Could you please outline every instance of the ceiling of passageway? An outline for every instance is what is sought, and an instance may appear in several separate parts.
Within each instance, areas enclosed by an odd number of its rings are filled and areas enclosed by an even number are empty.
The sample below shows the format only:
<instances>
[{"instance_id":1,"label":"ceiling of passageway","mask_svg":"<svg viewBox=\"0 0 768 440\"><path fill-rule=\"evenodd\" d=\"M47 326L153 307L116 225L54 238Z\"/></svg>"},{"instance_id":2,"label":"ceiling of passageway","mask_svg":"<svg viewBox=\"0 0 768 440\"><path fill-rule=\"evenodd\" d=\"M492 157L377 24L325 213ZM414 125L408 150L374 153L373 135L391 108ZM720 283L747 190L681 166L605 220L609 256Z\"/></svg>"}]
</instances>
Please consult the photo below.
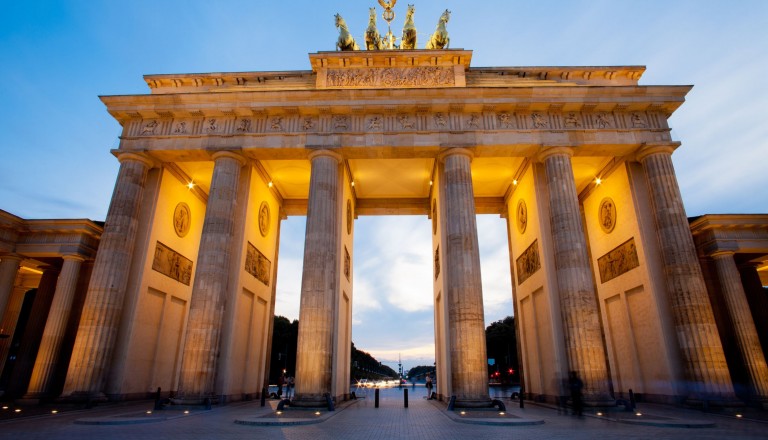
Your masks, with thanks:
<instances>
[{"instance_id":1,"label":"ceiling of passageway","mask_svg":"<svg viewBox=\"0 0 768 440\"><path fill-rule=\"evenodd\" d=\"M414 159L352 159L347 161L348 168L355 181L355 192L358 199L408 199L429 197L430 187L435 160L431 158L418 158ZM524 161L523 157L476 157L472 163L472 173L473 185L476 197L502 197L507 193ZM268 160L260 162L264 173L284 199L302 200L308 198L311 168L309 160ZM605 157L573 157L572 162L577 189L581 190L589 184L612 159ZM176 163L182 172L205 192L209 192L214 162L182 162Z\"/></svg>"}]
</instances>

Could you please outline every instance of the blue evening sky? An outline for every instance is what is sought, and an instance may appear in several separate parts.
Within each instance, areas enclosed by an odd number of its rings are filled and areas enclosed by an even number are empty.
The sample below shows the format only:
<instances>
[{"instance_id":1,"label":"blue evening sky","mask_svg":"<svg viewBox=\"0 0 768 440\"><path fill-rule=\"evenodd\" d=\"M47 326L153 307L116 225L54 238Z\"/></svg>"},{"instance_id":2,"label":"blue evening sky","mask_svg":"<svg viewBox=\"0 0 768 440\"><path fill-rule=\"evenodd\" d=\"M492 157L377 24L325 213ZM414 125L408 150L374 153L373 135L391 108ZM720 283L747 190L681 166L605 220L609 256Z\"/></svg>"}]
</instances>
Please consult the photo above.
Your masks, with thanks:
<instances>
[{"instance_id":1,"label":"blue evening sky","mask_svg":"<svg viewBox=\"0 0 768 440\"><path fill-rule=\"evenodd\" d=\"M0 208L24 218L85 218L104 220L119 164L108 151L117 147L120 127L107 113L97 95L148 93L143 74L309 69L307 53L334 49L337 32L333 24L333 13L342 14L359 41L367 24L368 9L377 1L158 1L3 1L0 17ZM768 69L768 2L761 0L641 0L507 1L409 0L417 5L415 17L421 48L445 7L453 11L448 28L452 47L474 50L472 66L615 65L647 65L641 84L695 85L686 102L671 118L674 138L684 144L673 156L688 214L768 212L768 122L768 93L760 84ZM400 352L407 367L420 363L432 363L433 328L431 298L430 226L426 217L362 217L356 222L354 319L353 338L357 346L394 365ZM513 313L504 221L496 216L479 216L487 324ZM277 313L297 318L304 226L303 218L291 218L283 223L279 268ZM399 35L407 0L397 5L393 31ZM385 21L379 20L380 31L385 32Z\"/></svg>"}]
</instances>

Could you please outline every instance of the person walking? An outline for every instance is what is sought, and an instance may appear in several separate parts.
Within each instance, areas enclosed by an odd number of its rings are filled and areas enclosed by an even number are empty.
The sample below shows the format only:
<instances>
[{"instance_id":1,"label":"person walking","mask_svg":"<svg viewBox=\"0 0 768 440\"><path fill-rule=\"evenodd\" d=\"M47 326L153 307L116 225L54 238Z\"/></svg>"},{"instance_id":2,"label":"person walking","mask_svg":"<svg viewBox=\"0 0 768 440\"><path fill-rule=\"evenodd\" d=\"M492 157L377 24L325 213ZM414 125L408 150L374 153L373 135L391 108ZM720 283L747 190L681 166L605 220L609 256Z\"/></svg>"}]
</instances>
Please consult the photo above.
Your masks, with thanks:
<instances>
[{"instance_id":1,"label":"person walking","mask_svg":"<svg viewBox=\"0 0 768 440\"><path fill-rule=\"evenodd\" d=\"M427 372L426 378L426 382L425 384L427 392L427 399L431 398L431 396L433 385L433 381L431 375Z\"/></svg>"}]
</instances>

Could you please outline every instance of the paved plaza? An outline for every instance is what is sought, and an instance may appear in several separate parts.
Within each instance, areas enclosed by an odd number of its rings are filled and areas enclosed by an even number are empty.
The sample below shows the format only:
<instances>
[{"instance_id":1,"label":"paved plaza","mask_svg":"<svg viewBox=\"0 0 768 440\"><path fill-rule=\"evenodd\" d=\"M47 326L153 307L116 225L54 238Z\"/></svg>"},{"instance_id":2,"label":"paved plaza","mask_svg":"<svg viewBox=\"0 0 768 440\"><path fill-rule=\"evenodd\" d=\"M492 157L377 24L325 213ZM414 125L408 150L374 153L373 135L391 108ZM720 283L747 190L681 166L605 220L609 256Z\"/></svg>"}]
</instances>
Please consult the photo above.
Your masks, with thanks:
<instances>
[{"instance_id":1,"label":"paved plaza","mask_svg":"<svg viewBox=\"0 0 768 440\"><path fill-rule=\"evenodd\" d=\"M146 414L152 407L152 402L135 402L117 405L105 405L88 410L66 411L0 422L0 439L46 440L95 438L124 439L165 438L204 439L224 438L233 439L273 438L278 439L460 439L495 439L508 438L531 439L688 439L768 439L768 422L731 416L707 414L697 411L653 405L640 405L640 410L649 422L658 424L687 422L691 424L714 423L714 428L692 428L627 424L598 417L594 413L578 418L560 413L555 409L527 403L523 410L515 401L507 401L507 412L516 419L544 420L544 424L501 426L462 423L456 420L461 417L457 412L449 415L440 406L423 398L423 388L410 391L409 408L403 408L402 391L397 389L381 390L380 408L375 408L372 390L367 396L332 413L323 412L312 424L293 426L259 426L236 424L235 420L273 419L275 400L262 408L258 401L238 403L215 408L209 411L193 410L186 414L182 411L168 410ZM307 420L304 415L290 415L281 421ZM478 418L474 421L493 420L492 413L490 418ZM314 416L314 412L305 412L310 418ZM765 413L756 413L757 417L765 417ZM612 417L624 415L616 412ZM85 422L102 424L81 424Z\"/></svg>"}]
</instances>

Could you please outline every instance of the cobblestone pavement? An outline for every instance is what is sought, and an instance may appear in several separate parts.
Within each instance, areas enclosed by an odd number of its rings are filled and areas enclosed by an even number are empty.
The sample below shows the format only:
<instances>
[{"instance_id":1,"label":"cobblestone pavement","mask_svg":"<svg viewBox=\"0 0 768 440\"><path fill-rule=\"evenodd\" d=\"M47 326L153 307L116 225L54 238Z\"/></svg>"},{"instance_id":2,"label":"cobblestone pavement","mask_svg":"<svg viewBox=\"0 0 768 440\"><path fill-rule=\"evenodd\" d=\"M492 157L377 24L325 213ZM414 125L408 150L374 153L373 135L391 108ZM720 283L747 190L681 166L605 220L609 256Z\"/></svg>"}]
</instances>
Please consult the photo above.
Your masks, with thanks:
<instances>
[{"instance_id":1,"label":"cobblestone pavement","mask_svg":"<svg viewBox=\"0 0 768 440\"><path fill-rule=\"evenodd\" d=\"M76 425L75 420L120 416L141 417L151 406L151 402L139 402L115 406L104 406L85 411L65 412L0 422L0 439L45 440L68 439L135 439L158 438L191 439L333 439L471 439L475 440L511 438L518 439L655 439L768 439L768 423L713 415L684 409L647 405L642 407L644 412L693 421L714 421L716 427L694 429L630 425L589 416L580 418L559 414L556 410L528 404L523 410L514 402L510 402L507 411L520 417L545 419L545 424L529 426L492 426L457 423L448 418L438 406L424 399L418 389L410 395L409 409L403 408L401 390L382 390L380 408L374 408L373 393L338 411L323 423L300 426L265 427L237 425L235 419L269 413L272 409L259 407L259 402L247 402L215 408L210 411L193 411L187 415L180 411L164 411L159 414L167 420L152 423L107 425ZM156 411L151 417L158 417Z\"/></svg>"}]
</instances>

